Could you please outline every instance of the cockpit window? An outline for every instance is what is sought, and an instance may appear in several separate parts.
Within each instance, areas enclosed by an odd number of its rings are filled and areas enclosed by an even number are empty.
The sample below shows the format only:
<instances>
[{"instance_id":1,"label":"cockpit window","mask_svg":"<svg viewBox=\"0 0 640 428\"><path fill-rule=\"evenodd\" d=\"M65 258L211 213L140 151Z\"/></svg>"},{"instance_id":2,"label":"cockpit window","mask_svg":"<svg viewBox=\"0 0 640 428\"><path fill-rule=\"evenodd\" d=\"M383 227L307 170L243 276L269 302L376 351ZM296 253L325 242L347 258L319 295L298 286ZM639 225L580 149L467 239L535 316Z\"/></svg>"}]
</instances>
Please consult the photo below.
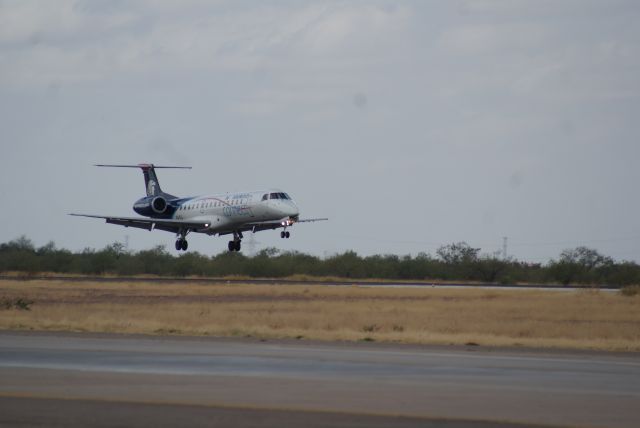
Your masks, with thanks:
<instances>
[{"instance_id":1,"label":"cockpit window","mask_svg":"<svg viewBox=\"0 0 640 428\"><path fill-rule=\"evenodd\" d=\"M269 195L268 194L264 194L262 198L262 201L267 200L268 200Z\"/></svg>"},{"instance_id":2,"label":"cockpit window","mask_svg":"<svg viewBox=\"0 0 640 428\"><path fill-rule=\"evenodd\" d=\"M272 193L269 195L269 199L282 199L286 200L291 199L288 194L281 192L275 192L277 193Z\"/></svg>"},{"instance_id":3,"label":"cockpit window","mask_svg":"<svg viewBox=\"0 0 640 428\"><path fill-rule=\"evenodd\" d=\"M286 193L284 193L285 197L285 199L287 199L291 200L291 197Z\"/></svg>"}]
</instances>

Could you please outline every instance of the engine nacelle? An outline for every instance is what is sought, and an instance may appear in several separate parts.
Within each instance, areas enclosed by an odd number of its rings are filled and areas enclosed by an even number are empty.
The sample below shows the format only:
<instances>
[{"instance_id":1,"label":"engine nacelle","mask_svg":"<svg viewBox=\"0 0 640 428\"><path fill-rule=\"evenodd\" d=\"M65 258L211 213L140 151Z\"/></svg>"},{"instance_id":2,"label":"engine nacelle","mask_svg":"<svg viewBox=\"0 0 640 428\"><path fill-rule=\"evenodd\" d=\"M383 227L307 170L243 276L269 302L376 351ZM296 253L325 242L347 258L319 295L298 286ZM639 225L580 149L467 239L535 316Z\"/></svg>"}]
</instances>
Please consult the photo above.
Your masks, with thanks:
<instances>
[{"instance_id":1,"label":"engine nacelle","mask_svg":"<svg viewBox=\"0 0 640 428\"><path fill-rule=\"evenodd\" d=\"M156 196L154 197L148 197L142 198L135 203L133 207L134 211L139 214L145 216L149 217L162 216L167 216L171 214L174 210L174 208L168 204L167 200L162 196Z\"/></svg>"},{"instance_id":2,"label":"engine nacelle","mask_svg":"<svg viewBox=\"0 0 640 428\"><path fill-rule=\"evenodd\" d=\"M152 210L157 214L163 214L167 211L167 207L168 205L166 199L161 196L158 196L152 199L151 206Z\"/></svg>"}]
</instances>

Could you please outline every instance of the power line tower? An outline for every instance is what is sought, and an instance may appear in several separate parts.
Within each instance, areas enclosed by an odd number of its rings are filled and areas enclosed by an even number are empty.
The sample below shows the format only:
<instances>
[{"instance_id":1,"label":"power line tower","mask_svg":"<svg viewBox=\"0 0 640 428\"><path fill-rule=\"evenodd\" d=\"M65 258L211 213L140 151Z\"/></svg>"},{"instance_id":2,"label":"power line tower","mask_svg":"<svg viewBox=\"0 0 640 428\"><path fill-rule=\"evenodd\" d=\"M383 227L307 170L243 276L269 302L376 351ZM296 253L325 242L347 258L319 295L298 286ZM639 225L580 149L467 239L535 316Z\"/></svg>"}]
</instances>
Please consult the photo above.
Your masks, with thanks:
<instances>
[{"instance_id":1,"label":"power line tower","mask_svg":"<svg viewBox=\"0 0 640 428\"><path fill-rule=\"evenodd\" d=\"M503 250L502 248L503 258L505 260L507 260L507 243L508 239L505 235L505 237L503 237Z\"/></svg>"}]
</instances>

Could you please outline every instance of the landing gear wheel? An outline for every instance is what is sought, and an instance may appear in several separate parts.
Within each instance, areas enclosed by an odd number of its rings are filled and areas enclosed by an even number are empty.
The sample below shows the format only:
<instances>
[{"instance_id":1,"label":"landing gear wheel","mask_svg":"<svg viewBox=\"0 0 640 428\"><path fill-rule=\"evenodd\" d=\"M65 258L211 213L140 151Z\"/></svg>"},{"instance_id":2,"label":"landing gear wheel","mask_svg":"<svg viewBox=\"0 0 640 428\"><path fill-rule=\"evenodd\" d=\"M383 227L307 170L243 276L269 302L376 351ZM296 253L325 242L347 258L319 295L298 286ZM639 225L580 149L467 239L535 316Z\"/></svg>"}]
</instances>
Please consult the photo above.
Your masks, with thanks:
<instances>
[{"instance_id":1,"label":"landing gear wheel","mask_svg":"<svg viewBox=\"0 0 640 428\"><path fill-rule=\"evenodd\" d=\"M228 244L228 248L229 252L233 252L235 249L234 241L229 241Z\"/></svg>"},{"instance_id":2,"label":"landing gear wheel","mask_svg":"<svg viewBox=\"0 0 640 428\"><path fill-rule=\"evenodd\" d=\"M178 239L177 241L176 239L175 246L176 250L179 251L181 250L186 251L188 247L188 243L186 239Z\"/></svg>"},{"instance_id":3,"label":"landing gear wheel","mask_svg":"<svg viewBox=\"0 0 640 428\"><path fill-rule=\"evenodd\" d=\"M281 235L281 238L285 238L285 236L286 236L284 231L282 231L280 235Z\"/></svg>"},{"instance_id":4,"label":"landing gear wheel","mask_svg":"<svg viewBox=\"0 0 640 428\"><path fill-rule=\"evenodd\" d=\"M236 251L240 251L241 247L241 241L235 241L235 246L234 244L235 250Z\"/></svg>"},{"instance_id":5,"label":"landing gear wheel","mask_svg":"<svg viewBox=\"0 0 640 428\"><path fill-rule=\"evenodd\" d=\"M285 238L287 238L287 240L290 236L290 232L286 231L288 232L285 232Z\"/></svg>"}]
</instances>

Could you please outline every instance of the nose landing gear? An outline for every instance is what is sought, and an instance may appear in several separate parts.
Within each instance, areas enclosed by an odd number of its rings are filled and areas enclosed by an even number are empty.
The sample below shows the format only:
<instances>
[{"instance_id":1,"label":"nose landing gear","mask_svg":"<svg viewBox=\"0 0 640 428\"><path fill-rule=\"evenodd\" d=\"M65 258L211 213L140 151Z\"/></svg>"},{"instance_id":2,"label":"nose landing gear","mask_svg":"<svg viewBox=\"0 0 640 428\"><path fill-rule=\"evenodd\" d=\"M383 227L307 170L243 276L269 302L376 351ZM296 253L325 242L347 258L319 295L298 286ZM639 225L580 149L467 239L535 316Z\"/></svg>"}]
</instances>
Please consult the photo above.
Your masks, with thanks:
<instances>
[{"instance_id":1,"label":"nose landing gear","mask_svg":"<svg viewBox=\"0 0 640 428\"><path fill-rule=\"evenodd\" d=\"M290 232L286 231L282 231L281 234L281 238L287 238L287 240L290 236Z\"/></svg>"}]
</instances>

